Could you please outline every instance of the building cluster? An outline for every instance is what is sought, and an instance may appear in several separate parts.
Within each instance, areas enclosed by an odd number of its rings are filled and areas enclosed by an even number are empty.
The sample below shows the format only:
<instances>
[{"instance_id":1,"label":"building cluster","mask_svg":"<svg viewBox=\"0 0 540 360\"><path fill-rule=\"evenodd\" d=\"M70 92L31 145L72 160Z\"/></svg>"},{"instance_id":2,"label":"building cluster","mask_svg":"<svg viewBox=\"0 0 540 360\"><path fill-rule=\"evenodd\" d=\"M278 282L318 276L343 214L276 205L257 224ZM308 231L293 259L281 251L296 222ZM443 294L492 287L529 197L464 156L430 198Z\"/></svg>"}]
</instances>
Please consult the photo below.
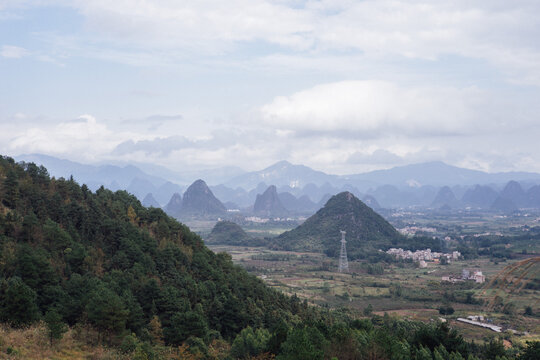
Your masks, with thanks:
<instances>
[{"instance_id":1,"label":"building cluster","mask_svg":"<svg viewBox=\"0 0 540 360\"><path fill-rule=\"evenodd\" d=\"M486 279L482 272L483 271L475 271L471 273L469 270L463 268L461 276L444 276L440 279L443 281L446 281L454 283L458 282L469 281L474 281L477 283L484 283Z\"/></svg>"},{"instance_id":2,"label":"building cluster","mask_svg":"<svg viewBox=\"0 0 540 360\"><path fill-rule=\"evenodd\" d=\"M437 229L430 227L426 227L410 226L406 226L406 227L398 229L399 232L404 235L414 235L417 233L435 233Z\"/></svg>"},{"instance_id":3,"label":"building cluster","mask_svg":"<svg viewBox=\"0 0 540 360\"><path fill-rule=\"evenodd\" d=\"M259 223L267 223L272 221L275 222L294 222L292 221L302 222L306 220L306 217L302 216L295 218L290 217L284 218L286 217L280 218L282 217L268 218L263 218L255 216L248 216L250 217L245 217L244 220L248 222Z\"/></svg>"},{"instance_id":4,"label":"building cluster","mask_svg":"<svg viewBox=\"0 0 540 360\"><path fill-rule=\"evenodd\" d=\"M387 249L386 253L394 256L399 259L412 259L413 261L424 262L428 262L439 261L443 257L450 261L451 260L457 260L462 254L458 251L454 251L450 253L432 252L430 248L423 250L418 250L414 252L400 248L392 248L388 250Z\"/></svg>"},{"instance_id":5,"label":"building cluster","mask_svg":"<svg viewBox=\"0 0 540 360\"><path fill-rule=\"evenodd\" d=\"M494 236L500 236L504 235L500 232L485 232L483 233L473 234L474 237Z\"/></svg>"},{"instance_id":6,"label":"building cluster","mask_svg":"<svg viewBox=\"0 0 540 360\"><path fill-rule=\"evenodd\" d=\"M266 223L270 221L270 219L266 218L262 218L254 216L250 216L252 217L245 217L245 221L247 221L257 223Z\"/></svg>"}]
</instances>

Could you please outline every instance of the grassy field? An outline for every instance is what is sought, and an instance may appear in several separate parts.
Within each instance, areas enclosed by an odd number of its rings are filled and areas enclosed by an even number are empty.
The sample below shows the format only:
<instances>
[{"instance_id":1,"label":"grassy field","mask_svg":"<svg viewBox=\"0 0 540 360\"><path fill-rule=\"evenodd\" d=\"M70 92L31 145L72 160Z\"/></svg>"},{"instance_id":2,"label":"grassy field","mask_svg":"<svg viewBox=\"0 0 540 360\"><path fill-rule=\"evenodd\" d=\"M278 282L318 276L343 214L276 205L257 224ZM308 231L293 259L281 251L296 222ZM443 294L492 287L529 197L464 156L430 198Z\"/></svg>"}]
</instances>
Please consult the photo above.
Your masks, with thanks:
<instances>
[{"instance_id":1,"label":"grassy field","mask_svg":"<svg viewBox=\"0 0 540 360\"><path fill-rule=\"evenodd\" d=\"M540 314L540 291L532 290L523 290L517 294L507 294L502 291L498 291L505 304L510 302L514 304L509 314L505 314L501 311L488 311L479 301L485 284L477 284L472 281L459 282L454 284L441 281L441 277L449 275L459 276L464 268L471 271L480 270L489 280L509 263L496 263L484 258L468 261L456 261L446 265L429 263L427 268L421 269L411 264L386 264L383 273L378 275L369 273L369 264L359 261L349 262L350 273L342 274L337 272L337 259L328 258L324 254L296 252L273 251L262 248L219 246L211 246L212 250L219 252L224 251L232 255L233 261L263 279L267 284L288 294L294 294L318 306L341 307L349 308L361 316L370 304L376 314L390 313L406 318L427 321L434 320L444 317L455 327L462 329L467 338L481 341L496 334L492 331L453 321L458 317L481 314L493 320L494 323L522 332L529 332L530 336L521 336L517 341L533 337L540 333L540 318L522 315L526 306L532 306L535 314ZM441 316L438 310L441 305L452 306L456 312L450 316ZM496 295L488 291L482 298ZM468 302L467 293L471 294Z\"/></svg>"},{"instance_id":2,"label":"grassy field","mask_svg":"<svg viewBox=\"0 0 540 360\"><path fill-rule=\"evenodd\" d=\"M67 359L104 359L128 359L128 357L121 354L116 350L104 347L96 344L92 344L86 339L82 340L80 334L75 330L71 329L65 334L61 340L57 341L51 345L47 336L46 329L42 323L28 328L18 329L4 326L0 327L0 359L33 359L37 360L46 359L54 359L58 360Z\"/></svg>"}]
</instances>

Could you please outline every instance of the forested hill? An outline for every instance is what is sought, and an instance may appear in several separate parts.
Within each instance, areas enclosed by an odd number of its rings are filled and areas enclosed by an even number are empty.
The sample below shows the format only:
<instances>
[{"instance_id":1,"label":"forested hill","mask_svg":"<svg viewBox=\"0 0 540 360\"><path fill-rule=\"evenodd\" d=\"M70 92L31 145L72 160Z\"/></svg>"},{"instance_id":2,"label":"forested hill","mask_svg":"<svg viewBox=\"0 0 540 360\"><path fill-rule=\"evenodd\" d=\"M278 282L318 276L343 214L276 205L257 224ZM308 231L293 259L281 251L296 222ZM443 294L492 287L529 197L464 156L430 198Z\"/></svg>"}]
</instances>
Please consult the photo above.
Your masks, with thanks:
<instances>
[{"instance_id":1,"label":"forested hill","mask_svg":"<svg viewBox=\"0 0 540 360\"><path fill-rule=\"evenodd\" d=\"M123 191L114 192L101 188L93 193L84 185L80 186L72 180L50 178L46 169L32 164L16 163L10 158L0 156L0 321L16 326L31 324L50 311L58 312L63 321L71 325L78 323L90 324L109 340L126 333L135 333L139 338L179 345L189 337L203 339L216 338L233 339L238 332L247 326L271 328L277 321L308 310L296 297L290 298L268 288L260 280L234 265L227 254L215 254L205 247L200 237L159 209L143 207L136 198Z\"/></svg>"},{"instance_id":2,"label":"forested hill","mask_svg":"<svg viewBox=\"0 0 540 360\"><path fill-rule=\"evenodd\" d=\"M340 253L340 230L346 231L347 245L347 250L350 258L357 258L362 256L369 250L376 250L389 245L398 243L402 238L395 228L382 217L349 192L343 192L330 198L323 208L318 211L295 229L285 232L276 238L273 245L278 248L303 251L322 251L333 257Z\"/></svg>"}]
</instances>

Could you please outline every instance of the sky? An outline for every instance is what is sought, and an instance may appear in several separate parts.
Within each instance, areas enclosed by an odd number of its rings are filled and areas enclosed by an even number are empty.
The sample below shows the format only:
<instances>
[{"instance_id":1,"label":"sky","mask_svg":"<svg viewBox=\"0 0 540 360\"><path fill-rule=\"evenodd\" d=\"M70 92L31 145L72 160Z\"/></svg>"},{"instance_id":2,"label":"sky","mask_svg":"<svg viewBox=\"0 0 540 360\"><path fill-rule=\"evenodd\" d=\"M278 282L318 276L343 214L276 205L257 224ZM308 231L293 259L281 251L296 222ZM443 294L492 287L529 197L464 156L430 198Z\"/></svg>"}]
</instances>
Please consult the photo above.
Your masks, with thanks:
<instances>
[{"instance_id":1,"label":"sky","mask_svg":"<svg viewBox=\"0 0 540 360\"><path fill-rule=\"evenodd\" d=\"M540 4L537 0L435 1L268 0L190 1L168 0L35 0L0 0L0 153L11 156L39 153L85 163L140 162L159 164L175 170L236 166L256 171L283 159L334 174L349 174L426 161L441 161L458 166L487 171L540 171Z\"/></svg>"}]
</instances>

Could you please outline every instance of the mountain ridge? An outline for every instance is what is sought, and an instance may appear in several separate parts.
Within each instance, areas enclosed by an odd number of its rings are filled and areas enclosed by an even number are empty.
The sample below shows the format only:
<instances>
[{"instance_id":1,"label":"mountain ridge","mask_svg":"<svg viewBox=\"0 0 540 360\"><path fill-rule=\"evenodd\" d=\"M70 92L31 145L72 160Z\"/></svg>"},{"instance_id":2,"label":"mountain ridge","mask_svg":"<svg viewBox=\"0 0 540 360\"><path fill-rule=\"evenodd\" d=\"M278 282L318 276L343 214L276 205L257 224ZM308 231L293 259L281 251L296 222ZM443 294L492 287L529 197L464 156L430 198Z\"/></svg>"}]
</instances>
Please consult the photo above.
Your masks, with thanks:
<instances>
[{"instance_id":1,"label":"mountain ridge","mask_svg":"<svg viewBox=\"0 0 540 360\"><path fill-rule=\"evenodd\" d=\"M511 181L519 182L528 188L540 183L540 174L529 172L507 172L491 173L452 166L440 161L412 164L352 175L332 175L301 165L294 165L287 161L280 161L262 170L240 174L230 181L227 174L243 171L238 168L226 170L215 169L217 173L224 170L222 181L217 185L211 187L219 193L219 200L237 205L240 209L246 209L254 204L257 195L264 191L269 184L276 185L279 194L287 192L299 199L307 195L312 202L317 205L325 194L335 194L345 190L350 191L360 198L369 195L374 197L380 206L387 208L418 206L429 207L435 199L440 187L449 186L459 194L460 206L470 206L474 208L489 208L495 199L491 199L490 204L485 204L493 194L476 194L480 198L461 201L467 191L466 187L478 185L501 189ZM166 179L146 173L136 166L129 164L123 167L108 164L88 165L40 154L20 155L21 160L36 162L50 167L52 176L68 178L72 173L78 182L87 184L93 191L103 185L116 190L125 189L137 196L141 201L150 192L162 207L170 200L174 193L183 193L185 188ZM524 189L518 197L511 199L518 208L538 207L540 203L535 192L527 193ZM289 207L297 207L308 212L312 205L304 197L301 204L288 197ZM160 169L156 174L167 173L162 167L154 165ZM488 197L480 202L482 196ZM469 192L466 196L475 196ZM462 190L456 189L459 184Z\"/></svg>"}]
</instances>

